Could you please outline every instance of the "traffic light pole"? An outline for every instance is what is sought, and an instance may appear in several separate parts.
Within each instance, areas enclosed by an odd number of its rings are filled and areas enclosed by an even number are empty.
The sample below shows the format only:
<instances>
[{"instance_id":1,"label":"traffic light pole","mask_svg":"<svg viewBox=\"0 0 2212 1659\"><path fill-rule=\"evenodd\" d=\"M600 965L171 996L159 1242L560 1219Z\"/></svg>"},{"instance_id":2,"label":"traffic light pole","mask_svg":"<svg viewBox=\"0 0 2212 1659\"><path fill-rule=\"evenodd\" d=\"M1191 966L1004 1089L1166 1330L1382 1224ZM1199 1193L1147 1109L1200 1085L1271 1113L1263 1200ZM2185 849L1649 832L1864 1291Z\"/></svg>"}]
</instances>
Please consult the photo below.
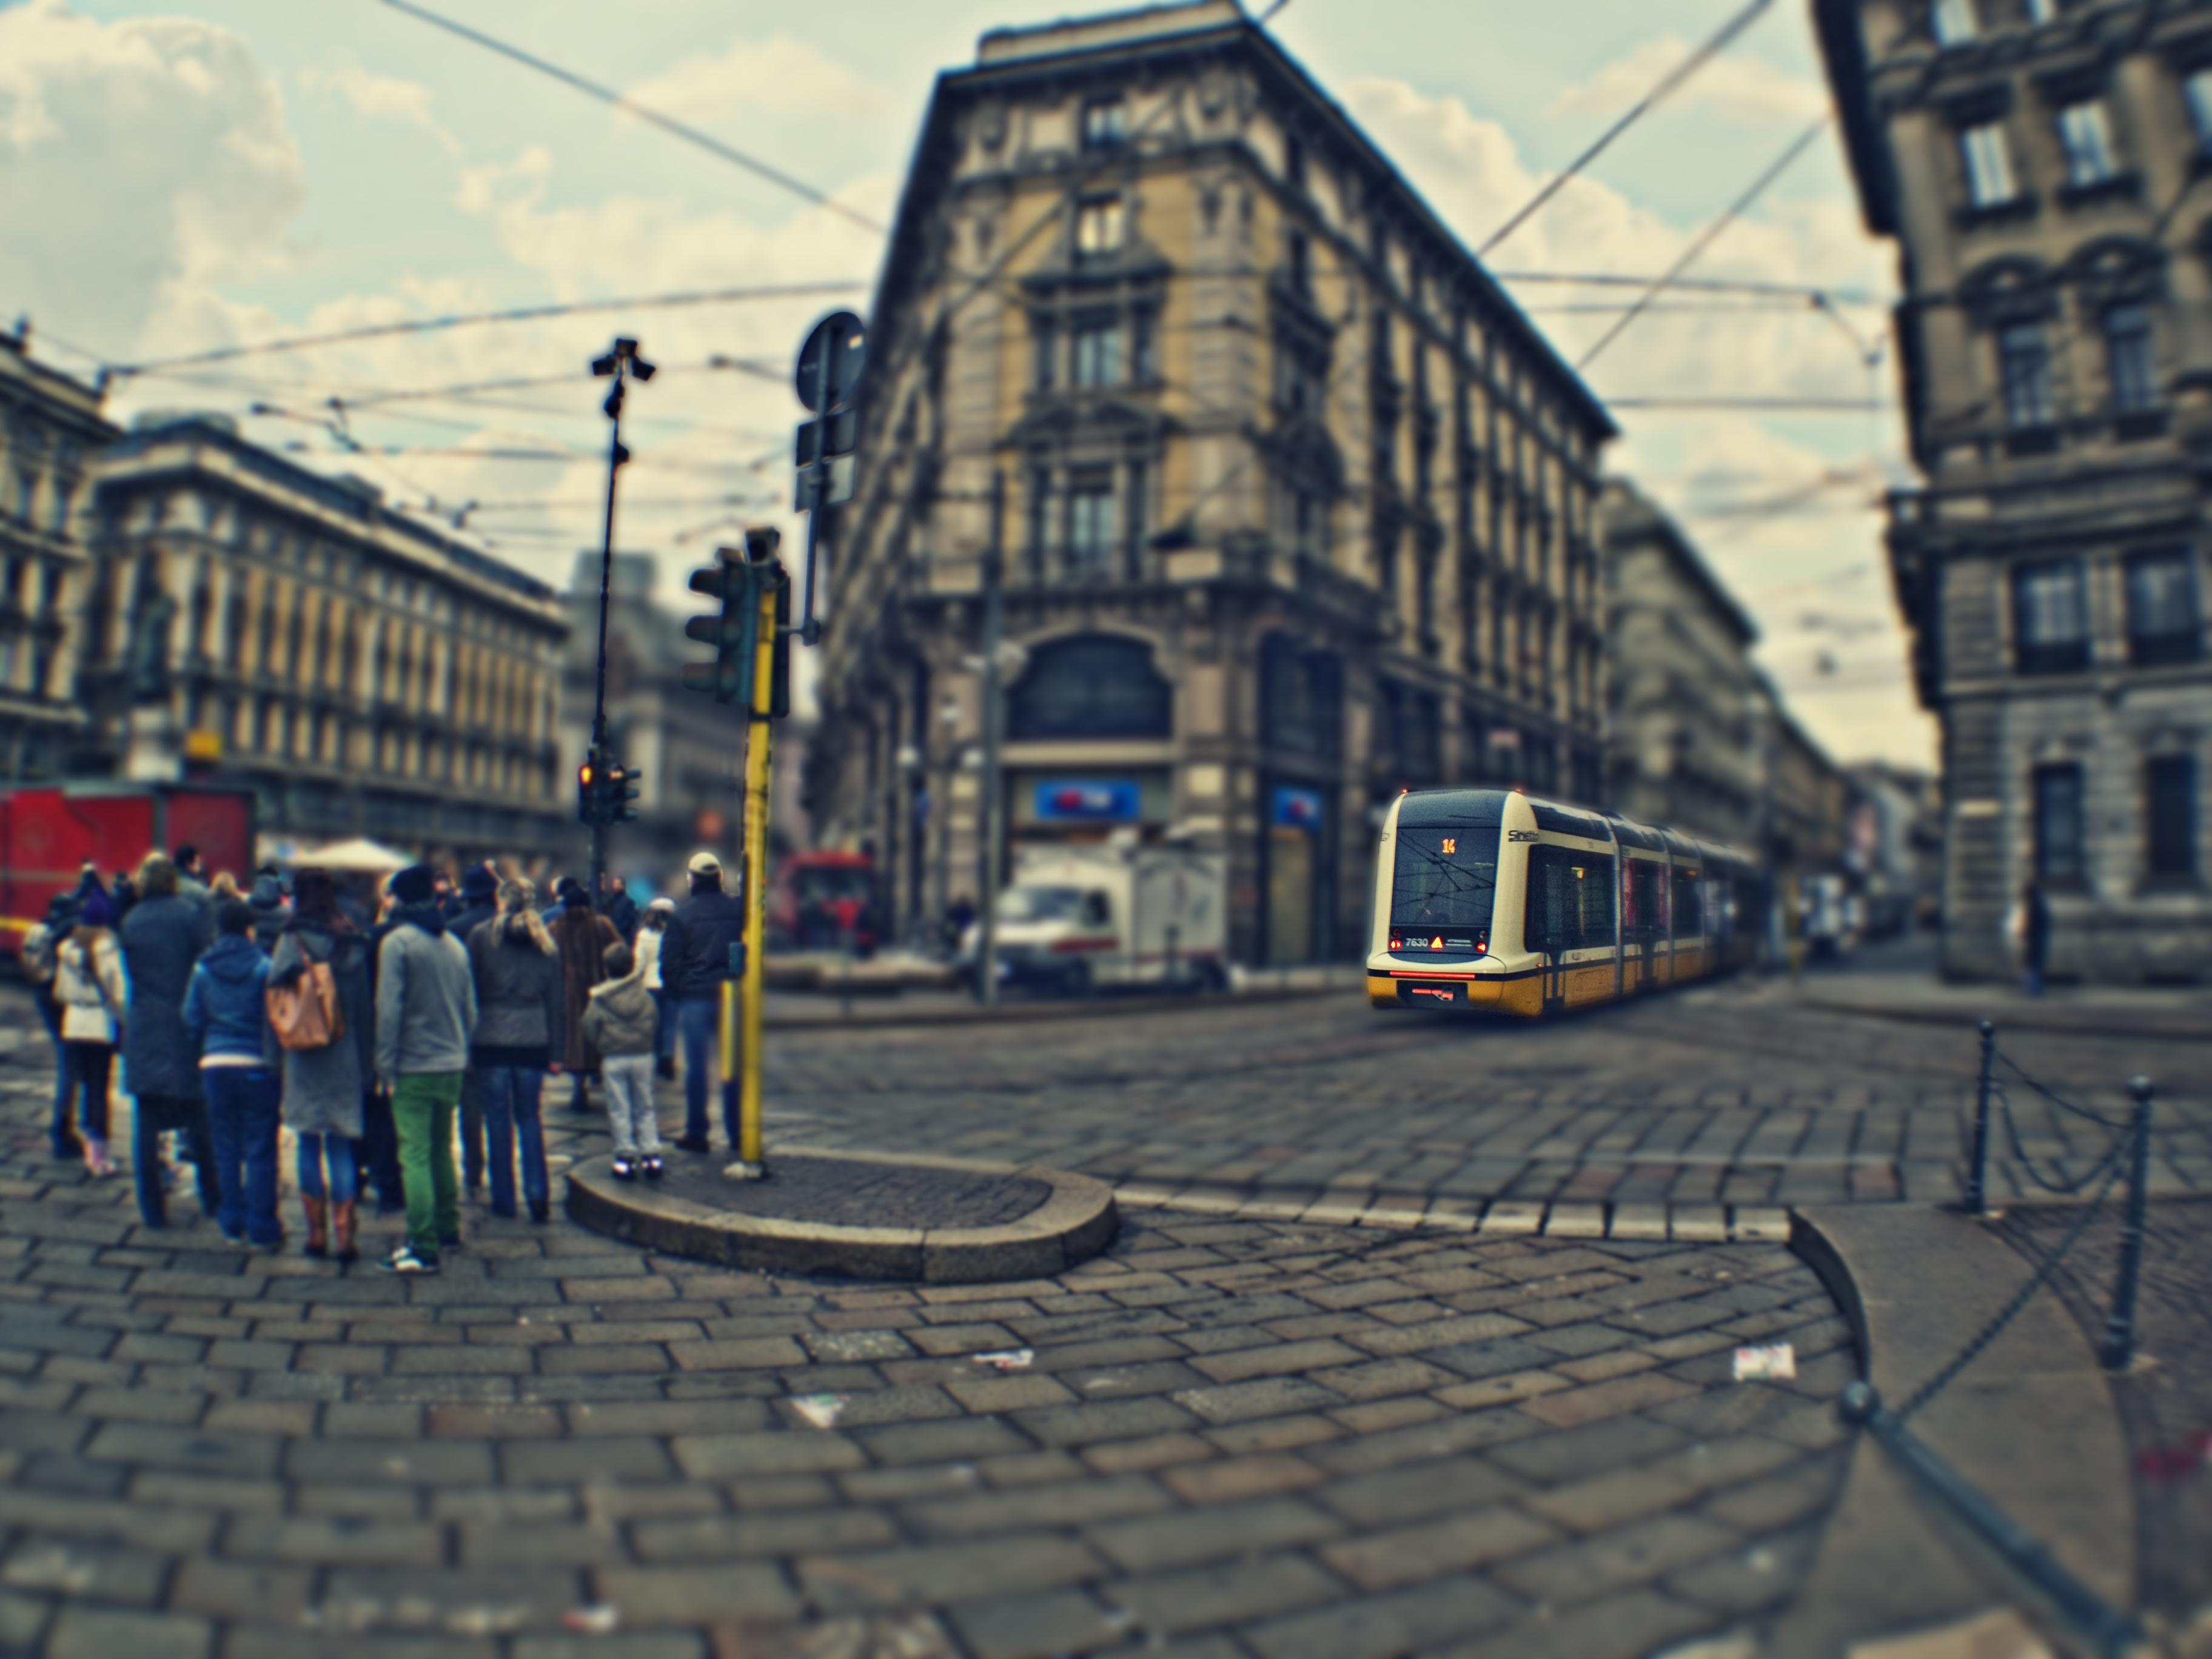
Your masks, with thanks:
<instances>
[{"instance_id":1,"label":"traffic light pole","mask_svg":"<svg viewBox=\"0 0 2212 1659\"><path fill-rule=\"evenodd\" d=\"M638 355L636 340L619 336L606 354L591 365L596 377L612 377L613 384L602 408L611 423L595 673L595 695L589 757L595 775L609 763L605 708L613 534L619 470L630 456L621 440L621 421L628 379L633 371L640 380L649 380L655 369ZM605 812L595 814L590 824L590 891L594 907L605 902L603 891L608 825Z\"/></svg>"},{"instance_id":2,"label":"traffic light pole","mask_svg":"<svg viewBox=\"0 0 2212 1659\"><path fill-rule=\"evenodd\" d=\"M763 1146L764 942L772 751L772 685L777 641L777 594L765 583L756 590L760 611L748 702L749 722L744 805L744 899L747 943L741 981L734 997L726 991L723 1006L722 1056L726 1114L732 1091L736 1093L737 1161L725 1170L726 1175L754 1179L766 1175Z\"/></svg>"}]
</instances>

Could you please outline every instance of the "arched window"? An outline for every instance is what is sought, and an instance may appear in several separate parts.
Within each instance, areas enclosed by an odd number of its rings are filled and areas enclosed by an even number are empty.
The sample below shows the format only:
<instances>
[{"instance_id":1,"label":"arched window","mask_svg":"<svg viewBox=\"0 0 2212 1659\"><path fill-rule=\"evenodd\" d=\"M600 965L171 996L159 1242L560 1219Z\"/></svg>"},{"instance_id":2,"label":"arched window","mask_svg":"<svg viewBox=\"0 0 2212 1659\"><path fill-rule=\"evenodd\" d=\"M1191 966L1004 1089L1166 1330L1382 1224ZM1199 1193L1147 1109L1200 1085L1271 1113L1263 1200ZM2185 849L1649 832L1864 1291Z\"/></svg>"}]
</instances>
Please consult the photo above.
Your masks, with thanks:
<instances>
[{"instance_id":1,"label":"arched window","mask_svg":"<svg viewBox=\"0 0 2212 1659\"><path fill-rule=\"evenodd\" d=\"M1173 690L1153 665L1152 650L1141 642L1109 635L1082 635L1055 641L1036 649L1009 699L1009 735L1015 739L1066 738L1166 738L1173 732Z\"/></svg>"}]
</instances>

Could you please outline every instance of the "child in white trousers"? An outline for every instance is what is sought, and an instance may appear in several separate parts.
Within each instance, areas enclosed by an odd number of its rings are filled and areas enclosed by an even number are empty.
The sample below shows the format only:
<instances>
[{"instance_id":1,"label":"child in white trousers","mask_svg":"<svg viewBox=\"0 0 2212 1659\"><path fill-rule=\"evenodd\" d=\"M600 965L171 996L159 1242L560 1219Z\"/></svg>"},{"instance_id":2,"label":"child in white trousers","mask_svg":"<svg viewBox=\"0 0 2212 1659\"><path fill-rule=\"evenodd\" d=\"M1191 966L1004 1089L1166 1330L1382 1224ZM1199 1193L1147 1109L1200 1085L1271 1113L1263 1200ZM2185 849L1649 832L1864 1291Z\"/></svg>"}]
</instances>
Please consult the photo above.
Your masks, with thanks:
<instances>
[{"instance_id":1,"label":"child in white trousers","mask_svg":"<svg viewBox=\"0 0 2212 1659\"><path fill-rule=\"evenodd\" d=\"M581 1027L585 1042L599 1050L616 1150L611 1171L617 1179L630 1180L640 1173L653 1180L662 1176L661 1143L653 1097L658 1009L629 946L618 944L608 947L604 958L609 978L590 991Z\"/></svg>"}]
</instances>

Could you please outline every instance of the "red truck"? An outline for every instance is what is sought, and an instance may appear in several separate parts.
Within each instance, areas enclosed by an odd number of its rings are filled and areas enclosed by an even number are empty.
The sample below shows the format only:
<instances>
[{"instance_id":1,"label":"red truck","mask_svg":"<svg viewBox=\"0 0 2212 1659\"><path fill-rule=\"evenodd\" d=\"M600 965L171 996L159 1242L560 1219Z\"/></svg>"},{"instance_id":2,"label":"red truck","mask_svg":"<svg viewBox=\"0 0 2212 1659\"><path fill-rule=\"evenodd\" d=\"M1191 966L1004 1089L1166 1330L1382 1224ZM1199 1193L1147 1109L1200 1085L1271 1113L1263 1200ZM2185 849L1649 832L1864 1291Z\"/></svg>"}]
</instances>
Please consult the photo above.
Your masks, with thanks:
<instances>
[{"instance_id":1,"label":"red truck","mask_svg":"<svg viewBox=\"0 0 2212 1659\"><path fill-rule=\"evenodd\" d=\"M131 871L149 851L192 845L199 848L204 872L230 871L243 882L255 867L254 797L247 792L182 786L86 783L0 789L0 950L16 951L25 932L43 917L52 896L74 890L88 860L106 884L118 870Z\"/></svg>"},{"instance_id":2,"label":"red truck","mask_svg":"<svg viewBox=\"0 0 2212 1659\"><path fill-rule=\"evenodd\" d=\"M872 860L864 854L836 851L811 851L789 854L781 862L767 902L770 950L820 951L851 948L865 957L881 944L878 883Z\"/></svg>"}]
</instances>

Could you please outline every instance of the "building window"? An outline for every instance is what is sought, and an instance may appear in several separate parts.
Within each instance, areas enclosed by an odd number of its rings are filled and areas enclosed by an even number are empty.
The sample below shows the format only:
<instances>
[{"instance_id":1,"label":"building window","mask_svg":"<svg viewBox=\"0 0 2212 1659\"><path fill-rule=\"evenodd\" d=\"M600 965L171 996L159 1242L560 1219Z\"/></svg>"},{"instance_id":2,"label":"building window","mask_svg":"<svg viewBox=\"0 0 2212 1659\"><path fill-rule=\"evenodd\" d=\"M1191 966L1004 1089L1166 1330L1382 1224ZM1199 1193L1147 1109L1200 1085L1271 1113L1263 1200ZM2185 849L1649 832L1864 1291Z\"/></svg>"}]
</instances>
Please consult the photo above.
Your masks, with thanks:
<instances>
[{"instance_id":1,"label":"building window","mask_svg":"<svg viewBox=\"0 0 2212 1659\"><path fill-rule=\"evenodd\" d=\"M2002 123L1989 122L1961 129L1960 143L1966 172L1969 203L1976 208L1996 207L2013 202L2017 192Z\"/></svg>"},{"instance_id":2,"label":"building window","mask_svg":"<svg viewBox=\"0 0 2212 1659\"><path fill-rule=\"evenodd\" d=\"M2012 581L2017 669L2023 673L2066 672L2087 667L2089 660L2090 643L2082 566L2077 559L2015 566Z\"/></svg>"},{"instance_id":3,"label":"building window","mask_svg":"<svg viewBox=\"0 0 2212 1659\"><path fill-rule=\"evenodd\" d=\"M1275 394L1278 409L1287 417L1322 417L1323 375L1304 353L1286 343L1278 342L1275 356Z\"/></svg>"},{"instance_id":4,"label":"building window","mask_svg":"<svg viewBox=\"0 0 2212 1659\"><path fill-rule=\"evenodd\" d=\"M1954 45L1970 40L1978 31L1973 0L1936 0L1931 10L1930 23L1935 40L1941 45Z\"/></svg>"},{"instance_id":5,"label":"building window","mask_svg":"<svg viewBox=\"0 0 2212 1659\"><path fill-rule=\"evenodd\" d=\"M2192 755L2154 757L2146 765L2146 822L2148 835L2147 874L2155 881L2194 881L2197 872L2197 766Z\"/></svg>"},{"instance_id":6,"label":"building window","mask_svg":"<svg viewBox=\"0 0 2212 1659\"><path fill-rule=\"evenodd\" d=\"M2104 330L2113 410L2119 414L2137 413L2153 409L2157 402L2153 360L2151 322L2148 308L2137 303L2114 307L2105 313Z\"/></svg>"},{"instance_id":7,"label":"building window","mask_svg":"<svg viewBox=\"0 0 2212 1659\"><path fill-rule=\"evenodd\" d=\"M1031 325L1034 349L1034 382L1037 390L1049 390L1056 382L1057 330L1052 319L1045 317L1033 317Z\"/></svg>"},{"instance_id":8,"label":"building window","mask_svg":"<svg viewBox=\"0 0 2212 1659\"><path fill-rule=\"evenodd\" d=\"M1304 193L1307 186L1306 161L1305 153L1300 139L1296 135L1285 135L1284 145L1284 172L1285 181L1291 190Z\"/></svg>"},{"instance_id":9,"label":"building window","mask_svg":"<svg viewBox=\"0 0 2212 1659\"><path fill-rule=\"evenodd\" d=\"M2191 72L2184 82L2184 92L2199 149L2212 153L2212 66Z\"/></svg>"},{"instance_id":10,"label":"building window","mask_svg":"<svg viewBox=\"0 0 2212 1659\"><path fill-rule=\"evenodd\" d=\"M1146 463L1133 460L1126 466L1127 526L1126 540L1127 571L1130 580L1137 580L1141 574L1146 538L1149 522L1148 504L1149 472Z\"/></svg>"},{"instance_id":11,"label":"building window","mask_svg":"<svg viewBox=\"0 0 2212 1659\"><path fill-rule=\"evenodd\" d=\"M1289 514L1292 547L1300 554L1316 560L1326 556L1328 546L1328 509L1326 504L1310 491L1293 487L1290 491Z\"/></svg>"},{"instance_id":12,"label":"building window","mask_svg":"<svg viewBox=\"0 0 2212 1659\"><path fill-rule=\"evenodd\" d=\"M2076 189L2093 187L2111 181L2117 174L2107 117L2102 101L2092 99L2064 106L2058 111L2057 125L2067 165L2067 183Z\"/></svg>"},{"instance_id":13,"label":"building window","mask_svg":"<svg viewBox=\"0 0 2212 1659\"><path fill-rule=\"evenodd\" d=\"M1119 511L1110 472L1077 474L1069 491L1066 568L1071 576L1097 577L1106 574L1119 541Z\"/></svg>"},{"instance_id":14,"label":"building window","mask_svg":"<svg viewBox=\"0 0 2212 1659\"><path fill-rule=\"evenodd\" d=\"M2042 882L2060 885L2081 886L2085 876L2083 836L2083 778L2080 765L2068 763L2039 767L2033 774L2034 856L2036 874Z\"/></svg>"},{"instance_id":15,"label":"building window","mask_svg":"<svg viewBox=\"0 0 2212 1659\"><path fill-rule=\"evenodd\" d=\"M1173 689L1154 665L1151 649L1139 641L1108 635L1078 635L1036 647L1008 696L1007 733L1014 740L1071 738L1156 738L1172 735Z\"/></svg>"},{"instance_id":16,"label":"building window","mask_svg":"<svg viewBox=\"0 0 2212 1659\"><path fill-rule=\"evenodd\" d=\"M1076 231L1076 248L1079 258L1095 258L1118 253L1123 240L1123 207L1120 197L1103 197L1085 200L1079 204Z\"/></svg>"},{"instance_id":17,"label":"building window","mask_svg":"<svg viewBox=\"0 0 2212 1659\"><path fill-rule=\"evenodd\" d=\"M1302 300L1311 301L1311 254L1310 240L1304 233L1291 232L1286 239L1285 252L1285 278L1290 291Z\"/></svg>"},{"instance_id":18,"label":"building window","mask_svg":"<svg viewBox=\"0 0 2212 1659\"><path fill-rule=\"evenodd\" d=\"M1120 319L1112 313L1098 313L1078 319L1073 329L1072 383L1078 387L1099 387L1120 385L1122 379L1122 337Z\"/></svg>"},{"instance_id":19,"label":"building window","mask_svg":"<svg viewBox=\"0 0 2212 1659\"><path fill-rule=\"evenodd\" d=\"M1084 106L1082 114L1082 143L1085 149L1104 149L1118 148L1126 143L1127 133L1126 102L1119 97L1091 100Z\"/></svg>"},{"instance_id":20,"label":"building window","mask_svg":"<svg viewBox=\"0 0 2212 1659\"><path fill-rule=\"evenodd\" d=\"M1154 313L1148 308L1139 308L1133 313L1131 322L1131 351L1130 380L1133 384L1151 385L1157 377L1155 342L1156 319Z\"/></svg>"},{"instance_id":21,"label":"building window","mask_svg":"<svg viewBox=\"0 0 2212 1659\"><path fill-rule=\"evenodd\" d=\"M2130 660L2139 666L2196 660L2203 653L2194 554L2184 549L2140 555L2129 560L2125 568Z\"/></svg>"},{"instance_id":22,"label":"building window","mask_svg":"<svg viewBox=\"0 0 2212 1659\"><path fill-rule=\"evenodd\" d=\"M1998 339L2001 374L2008 424L2017 432L2051 426L2054 417L2050 356L2042 325L2036 323L2015 323L2002 328Z\"/></svg>"}]
</instances>

